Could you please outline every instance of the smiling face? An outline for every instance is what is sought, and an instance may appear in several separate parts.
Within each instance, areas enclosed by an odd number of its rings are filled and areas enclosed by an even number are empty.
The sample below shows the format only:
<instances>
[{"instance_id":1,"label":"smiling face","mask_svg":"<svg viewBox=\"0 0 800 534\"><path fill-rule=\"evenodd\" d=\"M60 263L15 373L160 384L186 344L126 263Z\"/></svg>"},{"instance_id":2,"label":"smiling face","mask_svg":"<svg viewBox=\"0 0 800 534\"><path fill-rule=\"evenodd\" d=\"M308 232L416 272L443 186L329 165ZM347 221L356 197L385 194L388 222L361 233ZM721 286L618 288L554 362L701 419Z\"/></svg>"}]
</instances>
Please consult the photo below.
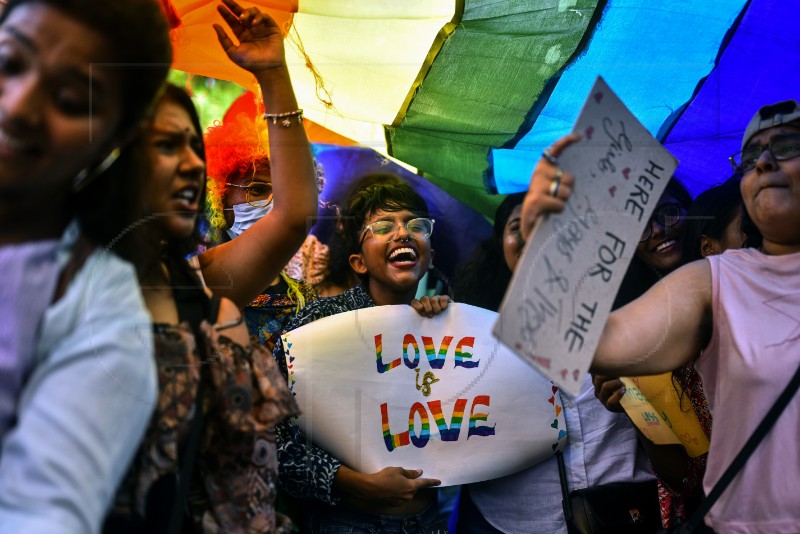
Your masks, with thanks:
<instances>
[{"instance_id":1,"label":"smiling face","mask_svg":"<svg viewBox=\"0 0 800 534\"><path fill-rule=\"evenodd\" d=\"M682 244L685 221L685 210L680 202L670 192L664 191L654 210L654 214L658 213L662 206L673 205L681 207L683 215L673 224L663 224L657 217L647 222L651 229L651 234L647 240L639 243L636 249L636 257L650 267L664 273L668 272L676 268L681 262L683 248Z\"/></svg>"},{"instance_id":2,"label":"smiling face","mask_svg":"<svg viewBox=\"0 0 800 534\"><path fill-rule=\"evenodd\" d=\"M772 254L790 253L800 251L800 157L778 161L765 149L757 160L755 168L744 174L741 183L741 189L746 208L750 216L764 237L763 247L766 252ZM782 136L800 134L800 126L792 125L783 125L764 130L754 135L746 146L764 146Z\"/></svg>"},{"instance_id":3,"label":"smiling face","mask_svg":"<svg viewBox=\"0 0 800 534\"><path fill-rule=\"evenodd\" d=\"M0 193L0 197L24 204L28 199L36 201L40 213L55 217L63 213L73 177L82 169L98 162L113 148L113 139L121 117L122 102L120 82L112 69L91 69L92 64L112 61L108 44L99 33L45 4L31 2L15 8L0 28Z\"/></svg>"},{"instance_id":4,"label":"smiling face","mask_svg":"<svg viewBox=\"0 0 800 534\"><path fill-rule=\"evenodd\" d=\"M430 266L433 256L430 239L410 233L402 224L420 216L408 210L392 211L377 210L366 218L364 228L358 238L362 240L360 253L351 255L350 260L351 267L359 274L368 278L368 291L376 304L409 304L415 295L418 283ZM395 223L395 230L384 236L378 237L365 227L379 221L390 221Z\"/></svg>"},{"instance_id":5,"label":"smiling face","mask_svg":"<svg viewBox=\"0 0 800 534\"><path fill-rule=\"evenodd\" d=\"M160 239L184 239L191 235L196 223L205 173L205 166L202 156L202 145L200 136L189 114L185 108L171 100L165 98L158 106L156 115L147 134L147 145L153 166L151 178L147 186L147 208L152 213L162 214L159 219Z\"/></svg>"}]
</instances>

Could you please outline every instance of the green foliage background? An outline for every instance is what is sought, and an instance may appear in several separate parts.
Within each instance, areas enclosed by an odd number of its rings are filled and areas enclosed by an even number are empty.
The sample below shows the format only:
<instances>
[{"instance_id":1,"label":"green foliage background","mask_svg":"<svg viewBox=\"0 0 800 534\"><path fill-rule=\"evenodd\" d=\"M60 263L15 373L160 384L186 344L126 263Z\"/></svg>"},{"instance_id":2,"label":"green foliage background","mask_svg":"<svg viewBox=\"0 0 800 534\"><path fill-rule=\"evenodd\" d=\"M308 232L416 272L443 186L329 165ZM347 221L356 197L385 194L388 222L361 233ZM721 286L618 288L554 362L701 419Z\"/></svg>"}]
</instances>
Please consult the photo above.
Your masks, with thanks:
<instances>
[{"instance_id":1,"label":"green foliage background","mask_svg":"<svg viewBox=\"0 0 800 534\"><path fill-rule=\"evenodd\" d=\"M215 120L221 120L228 108L245 90L240 86L231 82L195 75L191 75L183 71L171 70L168 76L168 81L174 84L187 89L190 93L197 109L204 129L209 127Z\"/></svg>"}]
</instances>

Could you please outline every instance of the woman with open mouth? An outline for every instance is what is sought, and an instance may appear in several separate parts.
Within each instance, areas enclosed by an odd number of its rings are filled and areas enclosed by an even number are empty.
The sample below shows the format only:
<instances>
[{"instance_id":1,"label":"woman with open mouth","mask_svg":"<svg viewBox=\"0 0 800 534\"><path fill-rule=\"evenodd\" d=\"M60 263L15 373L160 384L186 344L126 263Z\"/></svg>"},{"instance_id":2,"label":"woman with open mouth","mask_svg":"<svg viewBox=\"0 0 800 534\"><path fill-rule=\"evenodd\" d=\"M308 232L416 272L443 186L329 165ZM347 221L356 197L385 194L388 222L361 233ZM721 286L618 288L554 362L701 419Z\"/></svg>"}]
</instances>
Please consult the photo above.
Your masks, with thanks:
<instances>
[{"instance_id":1,"label":"woman with open mouth","mask_svg":"<svg viewBox=\"0 0 800 534\"><path fill-rule=\"evenodd\" d=\"M344 249L352 269L358 275L360 282L339 295L319 299L307 305L286 325L285 333L316 320L336 314L381 305L411 305L420 315L431 317L447 309L449 296L415 297L419 283L431 265L434 254L430 240L435 221L431 219L424 199L408 185L393 178L378 181L368 176L354 183L346 196L340 218ZM437 496L435 488L441 481L423 477L422 469L387 467L375 473L361 473L349 468L328 452L311 444L299 428L288 422L277 425L281 482L289 494L308 500L303 513L306 526L312 533L347 531L352 533L423 534L447 531L446 523L437 516ZM279 340L273 355L288 378L283 343Z\"/></svg>"},{"instance_id":2,"label":"woman with open mouth","mask_svg":"<svg viewBox=\"0 0 800 534\"><path fill-rule=\"evenodd\" d=\"M240 310L273 280L303 240L307 231L306 218L316 213L316 186L312 158L285 63L282 34L273 20L255 8L243 8L234 0L224 0L216 7L229 28L214 25L220 43L231 61L253 74L263 89L265 111L268 124L276 200L271 211L235 240L207 249L187 262L199 249L206 202L206 166L201 124L190 96L182 89L168 84L157 104L155 115L147 131L139 140L152 164L144 199L150 214L144 221L152 246L161 253L157 268L141 274L145 301L152 317L159 386L157 406L144 439L124 481L105 526L105 532L291 532L291 521L275 512L277 465L273 427L279 420L299 412L270 354L259 343L252 344Z\"/></svg>"}]
</instances>

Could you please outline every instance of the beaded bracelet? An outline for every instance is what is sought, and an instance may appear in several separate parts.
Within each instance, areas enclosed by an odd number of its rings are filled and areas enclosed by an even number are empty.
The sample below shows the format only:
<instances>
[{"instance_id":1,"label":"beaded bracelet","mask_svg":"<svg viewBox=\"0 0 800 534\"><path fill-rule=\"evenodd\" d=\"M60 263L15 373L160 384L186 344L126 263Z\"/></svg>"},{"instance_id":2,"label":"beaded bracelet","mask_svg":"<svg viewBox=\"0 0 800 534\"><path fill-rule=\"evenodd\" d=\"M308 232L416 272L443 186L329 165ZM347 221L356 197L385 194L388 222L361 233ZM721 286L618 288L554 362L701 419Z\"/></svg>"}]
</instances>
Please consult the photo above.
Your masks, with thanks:
<instances>
[{"instance_id":1,"label":"beaded bracelet","mask_svg":"<svg viewBox=\"0 0 800 534\"><path fill-rule=\"evenodd\" d=\"M293 111L282 113L274 114L268 113L264 113L263 116L266 121L271 119L273 124L277 124L277 121L280 120L280 123L283 127L288 128L291 126L291 117L297 117L297 123L302 125L303 109L298 109Z\"/></svg>"}]
</instances>

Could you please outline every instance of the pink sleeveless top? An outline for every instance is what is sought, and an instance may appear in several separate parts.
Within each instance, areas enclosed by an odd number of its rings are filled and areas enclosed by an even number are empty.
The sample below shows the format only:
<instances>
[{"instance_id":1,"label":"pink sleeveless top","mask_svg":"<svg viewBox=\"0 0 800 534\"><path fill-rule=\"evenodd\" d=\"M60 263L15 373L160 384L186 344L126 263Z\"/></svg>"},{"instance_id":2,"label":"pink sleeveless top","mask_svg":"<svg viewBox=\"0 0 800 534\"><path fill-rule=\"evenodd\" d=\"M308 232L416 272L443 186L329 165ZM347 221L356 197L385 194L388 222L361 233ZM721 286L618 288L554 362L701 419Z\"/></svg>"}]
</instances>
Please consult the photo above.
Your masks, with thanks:
<instances>
[{"instance_id":1,"label":"pink sleeveless top","mask_svg":"<svg viewBox=\"0 0 800 534\"><path fill-rule=\"evenodd\" d=\"M694 365L702 377L714 423L704 484L706 494L710 491L788 383L800 364L800 253L771 257L753 249L740 249L709 258L712 275L712 303L714 330L710 344ZM800 532L800 397L796 394L775 425L709 513L706 522L718 533L796 533Z\"/></svg>"}]
</instances>

